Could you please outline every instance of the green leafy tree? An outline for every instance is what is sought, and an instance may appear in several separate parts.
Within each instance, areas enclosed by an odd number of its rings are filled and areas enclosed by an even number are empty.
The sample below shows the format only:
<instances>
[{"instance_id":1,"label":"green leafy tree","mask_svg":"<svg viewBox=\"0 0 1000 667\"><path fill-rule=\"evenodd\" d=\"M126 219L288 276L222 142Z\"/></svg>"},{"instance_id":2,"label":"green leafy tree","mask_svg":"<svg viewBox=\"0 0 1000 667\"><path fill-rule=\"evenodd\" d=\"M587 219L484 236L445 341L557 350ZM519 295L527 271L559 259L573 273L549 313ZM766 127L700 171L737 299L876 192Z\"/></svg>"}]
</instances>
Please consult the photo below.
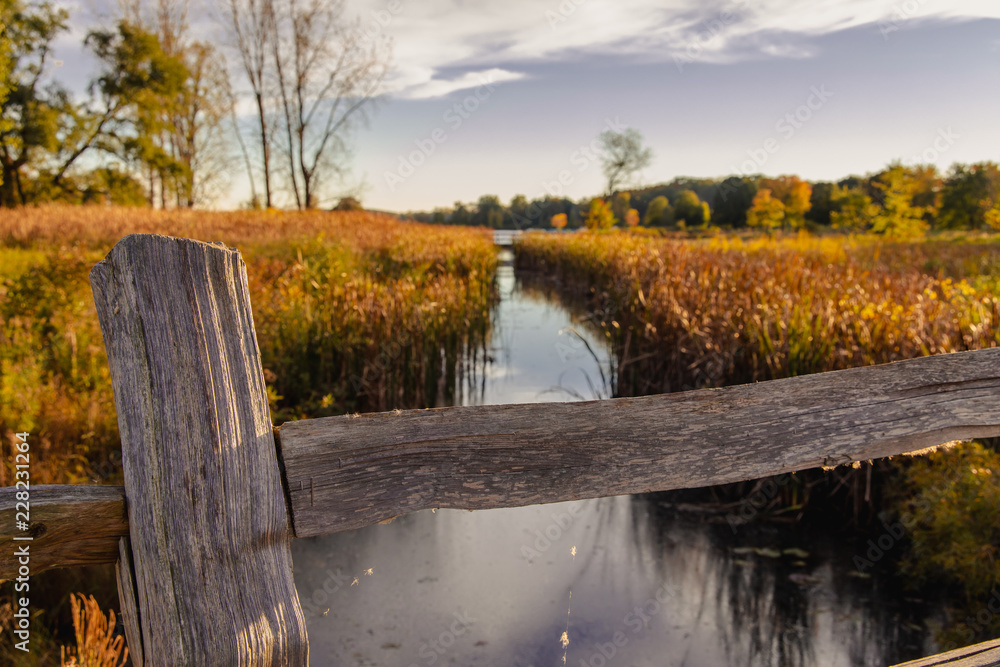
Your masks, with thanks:
<instances>
[{"instance_id":1,"label":"green leafy tree","mask_svg":"<svg viewBox=\"0 0 1000 667\"><path fill-rule=\"evenodd\" d=\"M708 224L711 214L710 209L707 203L701 201L697 194L692 190L684 190L679 193L676 199L673 209L675 220L684 227L700 227Z\"/></svg>"},{"instance_id":2,"label":"green leafy tree","mask_svg":"<svg viewBox=\"0 0 1000 667\"><path fill-rule=\"evenodd\" d=\"M174 0L117 0L124 19L157 36L163 53L180 61L187 70L187 77L176 95L163 99L156 112L161 130L151 137L154 143L173 158L177 165L173 168L146 174L152 186L159 185L160 206L166 207L171 198L177 207L188 207L212 201L227 183L232 169L232 135L229 131L229 120L235 110L227 65L222 52L211 43L191 40L189 36L188 3ZM251 172L250 182L252 196L256 197L256 185ZM249 160L241 135L237 137L245 158Z\"/></svg>"},{"instance_id":3,"label":"green leafy tree","mask_svg":"<svg viewBox=\"0 0 1000 667\"><path fill-rule=\"evenodd\" d=\"M479 198L473 220L473 224L496 229L503 227L504 215L504 210L499 198L495 195L484 195Z\"/></svg>"},{"instance_id":4,"label":"green leafy tree","mask_svg":"<svg viewBox=\"0 0 1000 667\"><path fill-rule=\"evenodd\" d=\"M722 226L737 228L747 226L747 213L753 203L758 187L755 179L743 177L729 177L722 182L714 198L712 218L713 223Z\"/></svg>"},{"instance_id":5,"label":"green leafy tree","mask_svg":"<svg viewBox=\"0 0 1000 667\"><path fill-rule=\"evenodd\" d=\"M621 132L616 132L610 129L602 133L599 138L601 145L603 170L607 181L607 196L609 197L617 191L619 185L631 179L635 174L648 166L652 160L652 149L643 146L643 136L639 131L633 128L628 128Z\"/></svg>"},{"instance_id":6,"label":"green leafy tree","mask_svg":"<svg viewBox=\"0 0 1000 667\"><path fill-rule=\"evenodd\" d=\"M467 225L472 224L472 214L464 203L457 201L454 204L450 219L451 224L462 225Z\"/></svg>"},{"instance_id":7,"label":"green leafy tree","mask_svg":"<svg viewBox=\"0 0 1000 667\"><path fill-rule=\"evenodd\" d=\"M611 209L602 198L596 198L591 201L588 214L583 221L588 230L602 230L611 229L615 223L615 218Z\"/></svg>"},{"instance_id":8,"label":"green leafy tree","mask_svg":"<svg viewBox=\"0 0 1000 667\"><path fill-rule=\"evenodd\" d=\"M969 165L955 164L944 183L938 220L939 226L949 229L981 229L985 227L1000 228L1000 167L992 161Z\"/></svg>"},{"instance_id":9,"label":"green leafy tree","mask_svg":"<svg viewBox=\"0 0 1000 667\"><path fill-rule=\"evenodd\" d=\"M164 138L171 128L169 121L170 114L175 113L184 95L189 73L181 58L165 52L157 36L138 25L122 19L114 30L92 31L86 41L102 64L102 71L94 86L99 95L100 109L94 116L92 139L81 143L79 150L84 150L98 140L104 150L115 153L127 163L135 164L149 175L151 206L154 202L153 183L158 179L161 183L188 178L188 168Z\"/></svg>"},{"instance_id":10,"label":"green leafy tree","mask_svg":"<svg viewBox=\"0 0 1000 667\"><path fill-rule=\"evenodd\" d=\"M627 192L617 192L612 199L612 209L616 222L624 222L628 211L630 209L631 193Z\"/></svg>"},{"instance_id":11,"label":"green leafy tree","mask_svg":"<svg viewBox=\"0 0 1000 667\"><path fill-rule=\"evenodd\" d=\"M813 185L810 200L810 207L808 212L805 216L808 220L819 225L827 226L831 226L832 195L836 185L826 182L821 182Z\"/></svg>"},{"instance_id":12,"label":"green leafy tree","mask_svg":"<svg viewBox=\"0 0 1000 667\"><path fill-rule=\"evenodd\" d=\"M507 214L511 222L511 227L517 229L522 229L530 225L530 221L528 217L529 202L526 196L522 194L516 194L511 200L507 208Z\"/></svg>"},{"instance_id":13,"label":"green leafy tree","mask_svg":"<svg viewBox=\"0 0 1000 667\"><path fill-rule=\"evenodd\" d=\"M67 28L67 12L47 2L40 2L29 7L18 1L3 0L5 21L2 27L4 56L3 98L0 104L0 164L2 175L0 186L0 205L11 206L28 203L49 185L51 169L58 167L60 149L83 113L74 108L66 91L55 84L44 85L48 74L52 44L55 38Z\"/></svg>"},{"instance_id":14,"label":"green leafy tree","mask_svg":"<svg viewBox=\"0 0 1000 667\"><path fill-rule=\"evenodd\" d=\"M879 212L873 217L872 232L896 238L913 238L923 236L927 230L927 224L924 219L925 209L913 205L913 199L917 189L916 178L901 165L895 163L872 180L872 185L882 194L882 202Z\"/></svg>"},{"instance_id":15,"label":"green leafy tree","mask_svg":"<svg viewBox=\"0 0 1000 667\"><path fill-rule=\"evenodd\" d=\"M643 220L644 226L661 227L666 227L672 225L674 220L674 213L667 197L661 195L654 198L647 207Z\"/></svg>"},{"instance_id":16,"label":"green leafy tree","mask_svg":"<svg viewBox=\"0 0 1000 667\"><path fill-rule=\"evenodd\" d=\"M914 182L913 204L924 210L926 219L929 223L937 219L941 203L943 180L935 165L919 165L908 168Z\"/></svg>"},{"instance_id":17,"label":"green leafy tree","mask_svg":"<svg viewBox=\"0 0 1000 667\"><path fill-rule=\"evenodd\" d=\"M117 166L97 167L86 173L79 180L79 185L81 192L80 201L84 204L111 204L116 206L137 207L147 206L147 198L145 189L142 183L129 173Z\"/></svg>"},{"instance_id":18,"label":"green leafy tree","mask_svg":"<svg viewBox=\"0 0 1000 667\"><path fill-rule=\"evenodd\" d=\"M14 19L15 3L11 0L0 0L0 109L6 100L10 91L13 48L11 29ZM10 129L11 120L0 117L0 133ZM0 185L2 185L3 172L0 170Z\"/></svg>"},{"instance_id":19,"label":"green leafy tree","mask_svg":"<svg viewBox=\"0 0 1000 667\"><path fill-rule=\"evenodd\" d=\"M830 218L833 228L847 231L860 232L868 230L871 226L879 208L865 192L859 188L846 188L835 184L831 190L830 201Z\"/></svg>"}]
</instances>

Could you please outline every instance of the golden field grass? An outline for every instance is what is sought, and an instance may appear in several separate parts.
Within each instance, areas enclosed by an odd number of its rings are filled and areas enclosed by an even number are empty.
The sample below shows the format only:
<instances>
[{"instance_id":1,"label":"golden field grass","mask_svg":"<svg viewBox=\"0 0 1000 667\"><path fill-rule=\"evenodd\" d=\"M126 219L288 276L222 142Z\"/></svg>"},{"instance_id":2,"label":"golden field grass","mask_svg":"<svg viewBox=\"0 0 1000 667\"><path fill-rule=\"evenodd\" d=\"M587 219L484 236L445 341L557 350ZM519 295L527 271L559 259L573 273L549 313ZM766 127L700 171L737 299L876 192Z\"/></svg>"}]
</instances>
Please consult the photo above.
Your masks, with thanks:
<instances>
[{"instance_id":1,"label":"golden field grass","mask_svg":"<svg viewBox=\"0 0 1000 667\"><path fill-rule=\"evenodd\" d=\"M157 233L226 244L238 248L246 261L257 334L275 422L297 417L430 405L442 399L439 376L454 370L465 350L486 331L494 298L495 251L487 231L402 223L390 216L366 213L203 212L71 207L0 210L0 431L7 441L16 430L32 433L32 479L37 483L114 482L120 480L119 447L107 362L88 280L90 268L103 258L117 240L130 233ZM13 485L9 461L0 472L0 484Z\"/></svg>"},{"instance_id":2,"label":"golden field grass","mask_svg":"<svg viewBox=\"0 0 1000 667\"><path fill-rule=\"evenodd\" d=\"M888 242L877 237L760 237L747 240L726 236L704 239L666 239L621 233L603 234L527 234L517 246L517 265L553 274L572 291L585 296L596 323L615 346L619 360L618 393L632 395L756 381L886 362L926 355L996 346L1000 341L1000 242L994 237L931 239L915 242Z\"/></svg>"}]
</instances>

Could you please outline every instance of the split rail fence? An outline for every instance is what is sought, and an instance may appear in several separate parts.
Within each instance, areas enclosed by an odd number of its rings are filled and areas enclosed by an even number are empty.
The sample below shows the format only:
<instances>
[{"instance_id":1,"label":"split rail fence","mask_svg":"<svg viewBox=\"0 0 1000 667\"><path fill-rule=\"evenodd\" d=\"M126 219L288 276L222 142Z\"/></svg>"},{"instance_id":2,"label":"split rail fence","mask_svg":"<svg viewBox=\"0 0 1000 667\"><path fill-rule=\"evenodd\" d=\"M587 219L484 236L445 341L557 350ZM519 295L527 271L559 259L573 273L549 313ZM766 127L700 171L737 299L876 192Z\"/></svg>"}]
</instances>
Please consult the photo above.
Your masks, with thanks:
<instances>
[{"instance_id":1,"label":"split rail fence","mask_svg":"<svg viewBox=\"0 0 1000 667\"><path fill-rule=\"evenodd\" d=\"M429 508L488 509L712 485L901 454L950 441L1000 436L1000 349L950 354L896 363L732 387L655 396L574 403L456 407L303 420L272 427L249 300L245 265L236 249L155 235L124 237L90 274L110 367L122 445L124 486L42 486L30 488L30 527L15 531L15 487L0 488L0 580L17 577L16 545L30 545L31 571L115 562L123 621L133 664L146 666L303 667L309 663L306 624L292 577L290 539L360 528L392 517ZM1000 664L1000 640L912 662L908 666Z\"/></svg>"}]
</instances>

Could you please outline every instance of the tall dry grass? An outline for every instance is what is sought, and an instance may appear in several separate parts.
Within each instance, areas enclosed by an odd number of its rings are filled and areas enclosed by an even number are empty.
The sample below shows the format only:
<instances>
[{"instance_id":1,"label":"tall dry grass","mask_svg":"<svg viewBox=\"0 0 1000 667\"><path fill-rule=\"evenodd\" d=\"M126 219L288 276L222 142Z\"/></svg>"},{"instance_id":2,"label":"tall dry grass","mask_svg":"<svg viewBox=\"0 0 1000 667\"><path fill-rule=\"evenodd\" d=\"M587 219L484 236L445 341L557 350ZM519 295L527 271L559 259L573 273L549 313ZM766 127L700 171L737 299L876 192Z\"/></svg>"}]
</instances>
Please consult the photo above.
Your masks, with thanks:
<instances>
[{"instance_id":1,"label":"tall dry grass","mask_svg":"<svg viewBox=\"0 0 1000 667\"><path fill-rule=\"evenodd\" d=\"M815 237L763 238L748 241L727 237L698 240L655 239L625 234L581 234L566 235L531 234L523 238L516 249L518 266L554 273L568 289L587 298L596 324L617 350L617 393L635 395L748 382L873 364L933 354L995 346L1000 342L1000 244L992 238L971 241L929 240L913 243L887 243L872 237Z\"/></svg>"},{"instance_id":2,"label":"tall dry grass","mask_svg":"<svg viewBox=\"0 0 1000 667\"><path fill-rule=\"evenodd\" d=\"M126 664L129 652L122 635L115 635L116 617L114 611L110 609L106 617L93 595L88 597L71 593L70 598L76 643L75 647L61 647L61 667L120 667Z\"/></svg>"},{"instance_id":3,"label":"tall dry grass","mask_svg":"<svg viewBox=\"0 0 1000 667\"><path fill-rule=\"evenodd\" d=\"M367 213L202 212L68 207L0 210L0 433L8 440L13 432L31 432L33 481L37 483L117 482L120 478L119 445L107 364L88 279L89 270L124 234L158 233L224 243L239 248L247 265L256 328L275 421L353 411L429 406L449 401L464 358L483 341L495 296L494 275L497 257L487 232L403 223L390 216ZM9 462L0 469L0 485L14 484Z\"/></svg>"}]
</instances>

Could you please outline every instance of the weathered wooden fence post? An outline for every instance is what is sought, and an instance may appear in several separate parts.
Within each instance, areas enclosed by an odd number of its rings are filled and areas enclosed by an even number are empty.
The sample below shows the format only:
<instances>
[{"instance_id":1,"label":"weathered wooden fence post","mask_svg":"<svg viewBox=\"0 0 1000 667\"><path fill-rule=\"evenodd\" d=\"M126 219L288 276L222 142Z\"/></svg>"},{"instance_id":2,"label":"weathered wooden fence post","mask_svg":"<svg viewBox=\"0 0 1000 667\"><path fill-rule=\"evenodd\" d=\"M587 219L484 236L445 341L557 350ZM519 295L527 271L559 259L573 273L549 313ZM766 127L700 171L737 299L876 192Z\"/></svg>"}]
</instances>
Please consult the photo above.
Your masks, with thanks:
<instances>
[{"instance_id":1,"label":"weathered wooden fence post","mask_svg":"<svg viewBox=\"0 0 1000 667\"><path fill-rule=\"evenodd\" d=\"M123 238L90 275L109 361L121 437L130 540L122 539L119 584L129 646L138 666L304 666L308 664L306 625L293 582L289 522L251 312L245 266L235 248L155 235L133 235Z\"/></svg>"}]
</instances>

